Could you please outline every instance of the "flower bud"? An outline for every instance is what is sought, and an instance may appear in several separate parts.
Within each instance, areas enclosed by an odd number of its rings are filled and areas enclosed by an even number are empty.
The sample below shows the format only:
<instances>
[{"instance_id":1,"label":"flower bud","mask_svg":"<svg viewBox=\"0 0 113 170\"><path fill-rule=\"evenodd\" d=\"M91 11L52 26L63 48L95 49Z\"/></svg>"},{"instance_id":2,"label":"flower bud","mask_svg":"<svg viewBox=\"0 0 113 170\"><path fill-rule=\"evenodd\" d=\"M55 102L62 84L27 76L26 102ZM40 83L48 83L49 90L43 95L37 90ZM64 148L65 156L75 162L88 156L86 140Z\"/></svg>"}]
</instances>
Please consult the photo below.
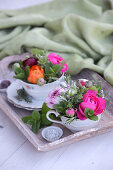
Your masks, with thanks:
<instances>
[{"instance_id":1,"label":"flower bud","mask_svg":"<svg viewBox=\"0 0 113 170\"><path fill-rule=\"evenodd\" d=\"M20 67L20 64L19 63L15 63L14 66L15 67Z\"/></svg>"},{"instance_id":2,"label":"flower bud","mask_svg":"<svg viewBox=\"0 0 113 170\"><path fill-rule=\"evenodd\" d=\"M77 94L77 89L75 87L71 87L68 91L67 95L73 96L73 95Z\"/></svg>"},{"instance_id":3,"label":"flower bud","mask_svg":"<svg viewBox=\"0 0 113 170\"><path fill-rule=\"evenodd\" d=\"M76 85L79 87L84 87L86 83L86 82L80 79L79 78L76 82Z\"/></svg>"},{"instance_id":4,"label":"flower bud","mask_svg":"<svg viewBox=\"0 0 113 170\"><path fill-rule=\"evenodd\" d=\"M75 115L75 111L72 107L72 109L67 109L66 111L66 115L69 117L73 117Z\"/></svg>"},{"instance_id":5,"label":"flower bud","mask_svg":"<svg viewBox=\"0 0 113 170\"><path fill-rule=\"evenodd\" d=\"M80 81L80 84L83 86L85 86L86 82L82 81Z\"/></svg>"},{"instance_id":6,"label":"flower bud","mask_svg":"<svg viewBox=\"0 0 113 170\"><path fill-rule=\"evenodd\" d=\"M43 78L39 78L37 82L37 83L39 86L43 86L45 84L45 80Z\"/></svg>"}]
</instances>

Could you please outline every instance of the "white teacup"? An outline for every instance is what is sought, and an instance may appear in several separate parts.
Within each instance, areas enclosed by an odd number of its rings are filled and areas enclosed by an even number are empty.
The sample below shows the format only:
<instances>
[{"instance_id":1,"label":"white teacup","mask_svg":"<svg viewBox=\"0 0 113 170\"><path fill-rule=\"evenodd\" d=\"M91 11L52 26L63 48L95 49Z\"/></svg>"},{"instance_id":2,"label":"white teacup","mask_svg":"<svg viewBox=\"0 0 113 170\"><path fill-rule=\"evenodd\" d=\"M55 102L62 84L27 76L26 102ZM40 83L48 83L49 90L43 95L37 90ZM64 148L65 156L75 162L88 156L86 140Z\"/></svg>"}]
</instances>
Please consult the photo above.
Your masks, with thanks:
<instances>
[{"instance_id":1,"label":"white teacup","mask_svg":"<svg viewBox=\"0 0 113 170\"><path fill-rule=\"evenodd\" d=\"M89 119L83 120L77 119L72 121L70 124L66 122L68 118L63 116L61 117L61 121L54 120L49 117L49 116L52 112L53 115L54 113L56 117L60 115L59 113L53 110L51 110L47 112L46 116L48 120L52 122L61 124L68 128L69 129L73 132L84 130L91 128L96 126L100 120L101 116L101 114L97 115L98 116L98 120L96 121L91 120Z\"/></svg>"},{"instance_id":2,"label":"white teacup","mask_svg":"<svg viewBox=\"0 0 113 170\"><path fill-rule=\"evenodd\" d=\"M19 82L29 95L36 99L42 100L46 100L44 99L48 96L49 92L57 87L61 84L62 81L63 83L64 77L64 73L59 79L51 83L44 84L43 86L40 86L36 84L33 84L27 83L21 80L18 80Z\"/></svg>"}]
</instances>

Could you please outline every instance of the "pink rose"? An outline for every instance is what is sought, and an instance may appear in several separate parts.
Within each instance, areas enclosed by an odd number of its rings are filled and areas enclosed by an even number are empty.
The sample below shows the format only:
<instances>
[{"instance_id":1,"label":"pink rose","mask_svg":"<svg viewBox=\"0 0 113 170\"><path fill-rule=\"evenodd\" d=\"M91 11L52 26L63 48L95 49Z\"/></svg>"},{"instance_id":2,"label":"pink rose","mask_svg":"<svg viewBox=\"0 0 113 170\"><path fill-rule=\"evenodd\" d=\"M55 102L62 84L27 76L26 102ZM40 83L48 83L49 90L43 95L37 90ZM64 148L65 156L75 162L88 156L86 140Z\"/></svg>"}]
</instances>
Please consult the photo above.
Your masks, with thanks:
<instances>
[{"instance_id":1,"label":"pink rose","mask_svg":"<svg viewBox=\"0 0 113 170\"><path fill-rule=\"evenodd\" d=\"M63 89L60 87L58 87L52 91L51 90L47 98L46 99L46 103L49 108L53 109L53 105L55 104L59 104L60 100L60 95L62 91L63 93Z\"/></svg>"},{"instance_id":2,"label":"pink rose","mask_svg":"<svg viewBox=\"0 0 113 170\"><path fill-rule=\"evenodd\" d=\"M67 109L66 111L66 115L69 117L73 117L75 113L75 111L72 107L72 109Z\"/></svg>"},{"instance_id":3,"label":"pink rose","mask_svg":"<svg viewBox=\"0 0 113 170\"><path fill-rule=\"evenodd\" d=\"M60 57L61 56L56 54L56 53L50 53L48 56L48 61L50 61L53 65L60 64L60 62L64 59Z\"/></svg>"},{"instance_id":4,"label":"pink rose","mask_svg":"<svg viewBox=\"0 0 113 170\"><path fill-rule=\"evenodd\" d=\"M85 117L84 110L85 112L85 108L90 108L88 109L94 110L94 115L96 115L101 114L104 110L106 106L106 103L104 99L100 97L97 96L97 93L99 92L92 90L88 90L84 95L82 100L84 101L80 103L79 106L79 110L77 111L77 115L80 120L84 120L88 118Z\"/></svg>"},{"instance_id":5,"label":"pink rose","mask_svg":"<svg viewBox=\"0 0 113 170\"><path fill-rule=\"evenodd\" d=\"M67 64L63 64L64 68L61 69L62 74L63 73L66 73L68 69L68 65Z\"/></svg>"}]
</instances>

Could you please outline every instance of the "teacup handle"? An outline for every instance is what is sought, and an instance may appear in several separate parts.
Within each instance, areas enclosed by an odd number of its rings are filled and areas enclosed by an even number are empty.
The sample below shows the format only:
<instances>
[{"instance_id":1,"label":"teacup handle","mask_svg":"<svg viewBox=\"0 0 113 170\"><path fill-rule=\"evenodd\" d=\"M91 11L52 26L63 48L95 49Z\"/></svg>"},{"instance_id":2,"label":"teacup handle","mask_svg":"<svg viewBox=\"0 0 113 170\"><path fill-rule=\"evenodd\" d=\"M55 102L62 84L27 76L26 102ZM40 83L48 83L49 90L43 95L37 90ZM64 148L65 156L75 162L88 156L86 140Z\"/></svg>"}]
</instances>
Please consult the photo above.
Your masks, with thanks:
<instances>
[{"instance_id":1,"label":"teacup handle","mask_svg":"<svg viewBox=\"0 0 113 170\"><path fill-rule=\"evenodd\" d=\"M55 115L56 117L60 115L59 113L53 110L51 110L47 112L46 116L48 120L52 122L57 123L64 124L60 121L54 120L49 117L49 116L51 113Z\"/></svg>"}]
</instances>

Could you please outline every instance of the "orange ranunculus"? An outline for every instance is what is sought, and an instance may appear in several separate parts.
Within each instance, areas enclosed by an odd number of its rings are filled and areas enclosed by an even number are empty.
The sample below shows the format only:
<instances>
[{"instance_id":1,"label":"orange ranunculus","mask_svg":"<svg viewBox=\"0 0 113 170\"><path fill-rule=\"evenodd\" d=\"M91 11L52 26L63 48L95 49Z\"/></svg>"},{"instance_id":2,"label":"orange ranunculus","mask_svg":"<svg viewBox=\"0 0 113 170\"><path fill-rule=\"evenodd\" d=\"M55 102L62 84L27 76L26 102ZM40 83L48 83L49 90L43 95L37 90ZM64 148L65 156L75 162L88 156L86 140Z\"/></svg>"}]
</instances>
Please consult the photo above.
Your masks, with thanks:
<instances>
[{"instance_id":1,"label":"orange ranunculus","mask_svg":"<svg viewBox=\"0 0 113 170\"><path fill-rule=\"evenodd\" d=\"M35 65L31 67L29 73L28 80L27 78L28 82L35 84L37 84L37 80L40 78L44 78L44 71L40 66L36 65Z\"/></svg>"}]
</instances>

